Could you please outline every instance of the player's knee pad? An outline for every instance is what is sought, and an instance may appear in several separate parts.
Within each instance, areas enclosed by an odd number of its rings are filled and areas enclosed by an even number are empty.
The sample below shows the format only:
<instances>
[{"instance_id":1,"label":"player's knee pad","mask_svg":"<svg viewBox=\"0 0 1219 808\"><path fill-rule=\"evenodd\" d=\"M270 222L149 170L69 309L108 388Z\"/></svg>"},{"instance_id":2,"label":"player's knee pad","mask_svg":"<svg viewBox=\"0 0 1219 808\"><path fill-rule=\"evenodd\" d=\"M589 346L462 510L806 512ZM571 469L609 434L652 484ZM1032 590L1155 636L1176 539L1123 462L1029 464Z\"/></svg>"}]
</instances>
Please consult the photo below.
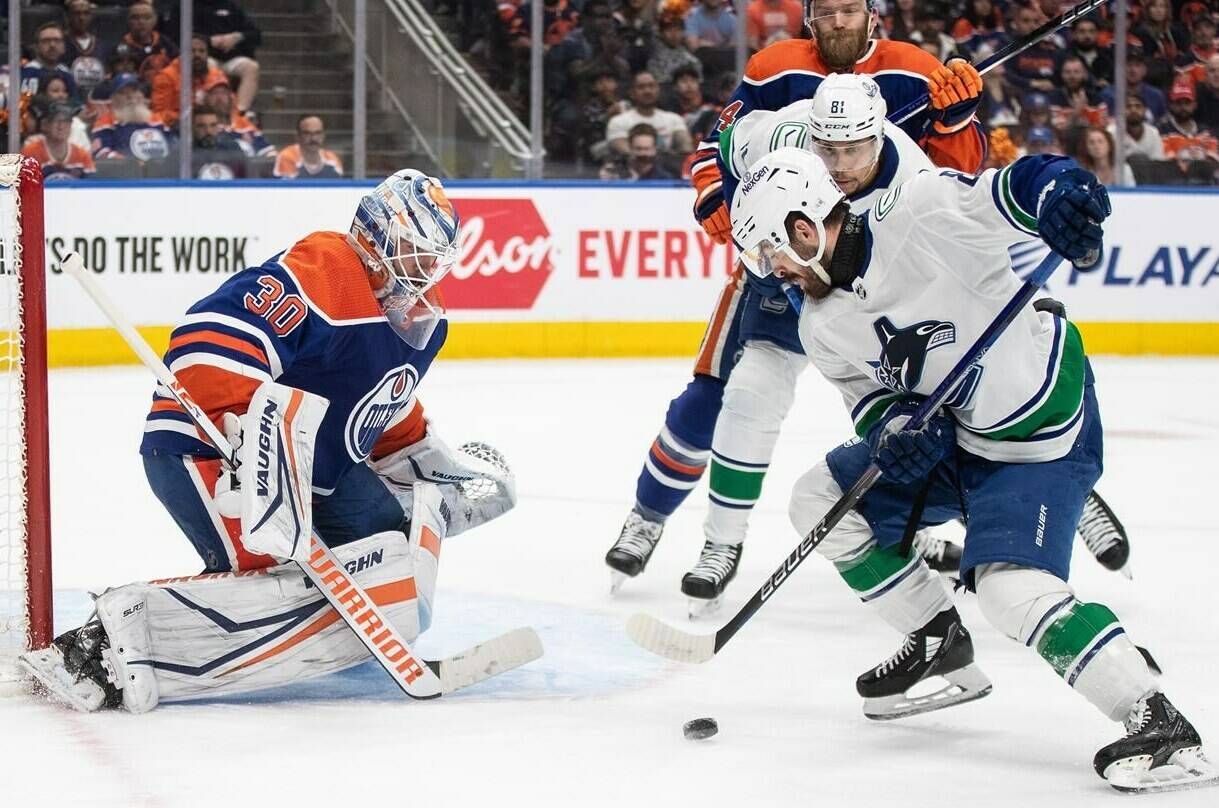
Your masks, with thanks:
<instances>
[{"instance_id":1,"label":"player's knee pad","mask_svg":"<svg viewBox=\"0 0 1219 808\"><path fill-rule=\"evenodd\" d=\"M702 374L694 376L683 392L670 403L665 420L665 426L669 433L682 444L682 448L695 451L706 451L710 448L716 422L722 406L724 387L724 381Z\"/></svg>"},{"instance_id":2,"label":"player's knee pad","mask_svg":"<svg viewBox=\"0 0 1219 808\"><path fill-rule=\"evenodd\" d=\"M182 700L263 689L349 668L369 657L364 645L294 563L240 573L216 573L128 585L105 593L97 601L98 614L111 640L111 658L127 709L141 713L161 701ZM334 554L405 639L412 640L421 632L414 550L400 532L384 532L335 548Z\"/></svg>"},{"instance_id":3,"label":"player's knee pad","mask_svg":"<svg viewBox=\"0 0 1219 808\"><path fill-rule=\"evenodd\" d=\"M831 473L827 463L824 459L798 479L793 488L789 506L789 517L798 535L804 536L815 527L841 497L843 493ZM855 511L851 509L817 547L819 553L833 562L843 556L857 552L866 545L874 541L872 531L864 518Z\"/></svg>"},{"instance_id":4,"label":"player's knee pad","mask_svg":"<svg viewBox=\"0 0 1219 808\"><path fill-rule=\"evenodd\" d=\"M724 390L722 412L715 432L713 448L720 454L735 459L753 462L769 462L782 423L794 402L796 382L800 371L807 361L804 357L765 342L749 342L746 347Z\"/></svg>"},{"instance_id":5,"label":"player's knee pad","mask_svg":"<svg viewBox=\"0 0 1219 808\"><path fill-rule=\"evenodd\" d=\"M1066 603L1073 601L1073 591L1065 581L1045 571L1017 565L996 563L981 566L976 572L976 591L983 614L994 627L1012 639L1028 644L1035 638L1035 634L1044 628L1048 618Z\"/></svg>"}]
</instances>

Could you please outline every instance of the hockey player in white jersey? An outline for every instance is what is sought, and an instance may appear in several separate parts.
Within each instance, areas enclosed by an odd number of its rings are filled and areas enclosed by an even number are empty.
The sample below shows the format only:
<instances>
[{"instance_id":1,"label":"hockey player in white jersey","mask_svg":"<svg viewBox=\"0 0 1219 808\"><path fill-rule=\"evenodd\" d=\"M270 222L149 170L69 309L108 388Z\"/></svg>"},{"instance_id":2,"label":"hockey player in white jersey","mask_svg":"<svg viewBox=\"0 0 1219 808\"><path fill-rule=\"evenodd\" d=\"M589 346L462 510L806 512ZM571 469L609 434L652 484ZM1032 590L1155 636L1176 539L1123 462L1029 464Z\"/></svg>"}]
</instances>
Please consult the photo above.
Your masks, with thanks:
<instances>
[{"instance_id":1,"label":"hockey player in white jersey","mask_svg":"<svg viewBox=\"0 0 1219 808\"><path fill-rule=\"evenodd\" d=\"M713 611L737 569L753 503L757 499L783 423L794 402L796 380L808 363L799 342L794 311L799 301L784 302L775 283L761 280L751 276L741 326L743 349L724 390L723 403L712 438L711 486L704 544L697 565L682 578L682 591L690 597L692 615ZM857 215L869 210L884 192L922 171L936 168L924 152L902 129L888 122L886 102L874 79L862 74L832 74L822 81L814 98L797 101L777 111L755 110L722 132L720 158L725 167L725 197L731 202L738 181L760 157L785 146L806 149L820 156ZM1115 519L1097 495L1090 493L1089 504L1104 509L1105 519L1086 514L1079 531L1098 556L1128 548L1124 537L1114 530ZM938 572L956 572L960 557L960 547L921 529L913 538L914 546ZM1029 267L1045 252L1024 244L1015 253Z\"/></svg>"},{"instance_id":2,"label":"hockey player in white jersey","mask_svg":"<svg viewBox=\"0 0 1219 808\"><path fill-rule=\"evenodd\" d=\"M857 680L869 717L889 718L967 701L987 687L962 649L963 628L944 586L917 555L909 558L898 546L911 521L923 527L962 517L967 525L960 575L993 627L1034 649L1068 684L1109 718L1125 722L1126 736L1096 752L1094 768L1119 790L1154 790L1214 784L1219 773L1203 755L1200 736L1163 694L1145 660L1109 607L1078 599L1067 581L1073 536L1086 496L1102 471L1103 435L1091 371L1077 328L1051 307L1032 305L1019 313L957 387L943 410L918 431L900 431L920 400L937 386L1021 286L1007 253L1009 244L1037 237L1073 262L1100 248L1109 204L1103 185L1067 157L1031 156L976 177L948 170L926 171L885 193L867 214L855 216L819 157L788 147L758 160L732 203L733 237L750 271L796 284L804 292L799 335L812 361L843 396L859 436L834 449L795 484L789 509L795 529L805 536L873 461L883 474L878 482L818 547L870 609L907 637L896 653ZM937 693L915 696L909 691L937 676L949 682Z\"/></svg>"}]
</instances>

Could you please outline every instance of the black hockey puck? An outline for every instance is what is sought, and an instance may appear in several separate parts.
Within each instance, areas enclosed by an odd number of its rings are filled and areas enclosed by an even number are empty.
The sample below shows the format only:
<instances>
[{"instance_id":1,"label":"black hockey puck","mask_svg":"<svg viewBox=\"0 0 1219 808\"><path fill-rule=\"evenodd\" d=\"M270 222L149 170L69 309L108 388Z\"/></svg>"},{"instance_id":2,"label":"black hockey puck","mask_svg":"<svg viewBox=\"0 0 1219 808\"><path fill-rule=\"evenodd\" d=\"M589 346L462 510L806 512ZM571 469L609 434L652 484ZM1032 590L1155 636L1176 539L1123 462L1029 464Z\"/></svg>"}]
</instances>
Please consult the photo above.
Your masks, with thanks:
<instances>
[{"instance_id":1,"label":"black hockey puck","mask_svg":"<svg viewBox=\"0 0 1219 808\"><path fill-rule=\"evenodd\" d=\"M718 733L718 725L714 718L697 718L686 723L683 728L683 732L686 739L691 740L701 740L709 738Z\"/></svg>"}]
</instances>

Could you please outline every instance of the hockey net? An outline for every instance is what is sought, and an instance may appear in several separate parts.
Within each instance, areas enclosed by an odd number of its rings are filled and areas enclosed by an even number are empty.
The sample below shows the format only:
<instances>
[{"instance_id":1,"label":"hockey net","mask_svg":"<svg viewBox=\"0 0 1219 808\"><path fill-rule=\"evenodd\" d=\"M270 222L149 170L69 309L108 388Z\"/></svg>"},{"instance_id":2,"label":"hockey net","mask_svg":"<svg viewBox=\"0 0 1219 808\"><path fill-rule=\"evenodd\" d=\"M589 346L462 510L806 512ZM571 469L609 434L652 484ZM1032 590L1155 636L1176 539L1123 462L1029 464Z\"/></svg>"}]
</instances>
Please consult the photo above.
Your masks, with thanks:
<instances>
[{"instance_id":1,"label":"hockey net","mask_svg":"<svg viewBox=\"0 0 1219 808\"><path fill-rule=\"evenodd\" d=\"M52 635L49 522L49 495L45 299L45 265L43 224L42 173L38 162L16 155L0 155L0 294L3 322L0 328L0 466L0 685L16 680L15 656L26 648L47 646Z\"/></svg>"}]
</instances>

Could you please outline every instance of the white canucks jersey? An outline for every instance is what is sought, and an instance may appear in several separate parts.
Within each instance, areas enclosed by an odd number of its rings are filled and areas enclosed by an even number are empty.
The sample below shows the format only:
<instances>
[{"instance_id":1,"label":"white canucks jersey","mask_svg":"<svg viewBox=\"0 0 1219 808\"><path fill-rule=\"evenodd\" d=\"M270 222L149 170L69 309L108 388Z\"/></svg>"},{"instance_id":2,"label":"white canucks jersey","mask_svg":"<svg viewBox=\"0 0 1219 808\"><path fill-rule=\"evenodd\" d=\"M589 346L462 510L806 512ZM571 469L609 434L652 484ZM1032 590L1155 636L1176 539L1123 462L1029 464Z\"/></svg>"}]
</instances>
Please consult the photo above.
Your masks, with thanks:
<instances>
[{"instance_id":1,"label":"white canucks jersey","mask_svg":"<svg viewBox=\"0 0 1219 808\"><path fill-rule=\"evenodd\" d=\"M811 123L812 99L802 99L776 111L756 110L736 121L721 145L721 159L734 178L741 178L752 164L771 152L783 147L794 147L811 150ZM920 171L934 169L934 165L918 145L899 127L884 121L884 142L880 159L880 171L868 190L850 197L852 212L859 213L870 208L877 197L893 185L903 182Z\"/></svg>"},{"instance_id":2,"label":"white canucks jersey","mask_svg":"<svg viewBox=\"0 0 1219 808\"><path fill-rule=\"evenodd\" d=\"M1025 158L1001 171L989 170L976 177L949 170L926 171L881 195L865 218L867 253L851 291L837 289L820 301L806 300L800 319L800 337L805 350L824 376L839 388L861 436L899 397L929 395L1019 289L1021 281L1013 270L1008 248L1035 235L1039 172L1057 158ZM958 444L967 451L996 461L1041 462L1064 456L1080 430L1085 369L1082 341L1073 323L1029 307L1019 313L980 362L967 375L947 404L958 423Z\"/></svg>"}]
</instances>

